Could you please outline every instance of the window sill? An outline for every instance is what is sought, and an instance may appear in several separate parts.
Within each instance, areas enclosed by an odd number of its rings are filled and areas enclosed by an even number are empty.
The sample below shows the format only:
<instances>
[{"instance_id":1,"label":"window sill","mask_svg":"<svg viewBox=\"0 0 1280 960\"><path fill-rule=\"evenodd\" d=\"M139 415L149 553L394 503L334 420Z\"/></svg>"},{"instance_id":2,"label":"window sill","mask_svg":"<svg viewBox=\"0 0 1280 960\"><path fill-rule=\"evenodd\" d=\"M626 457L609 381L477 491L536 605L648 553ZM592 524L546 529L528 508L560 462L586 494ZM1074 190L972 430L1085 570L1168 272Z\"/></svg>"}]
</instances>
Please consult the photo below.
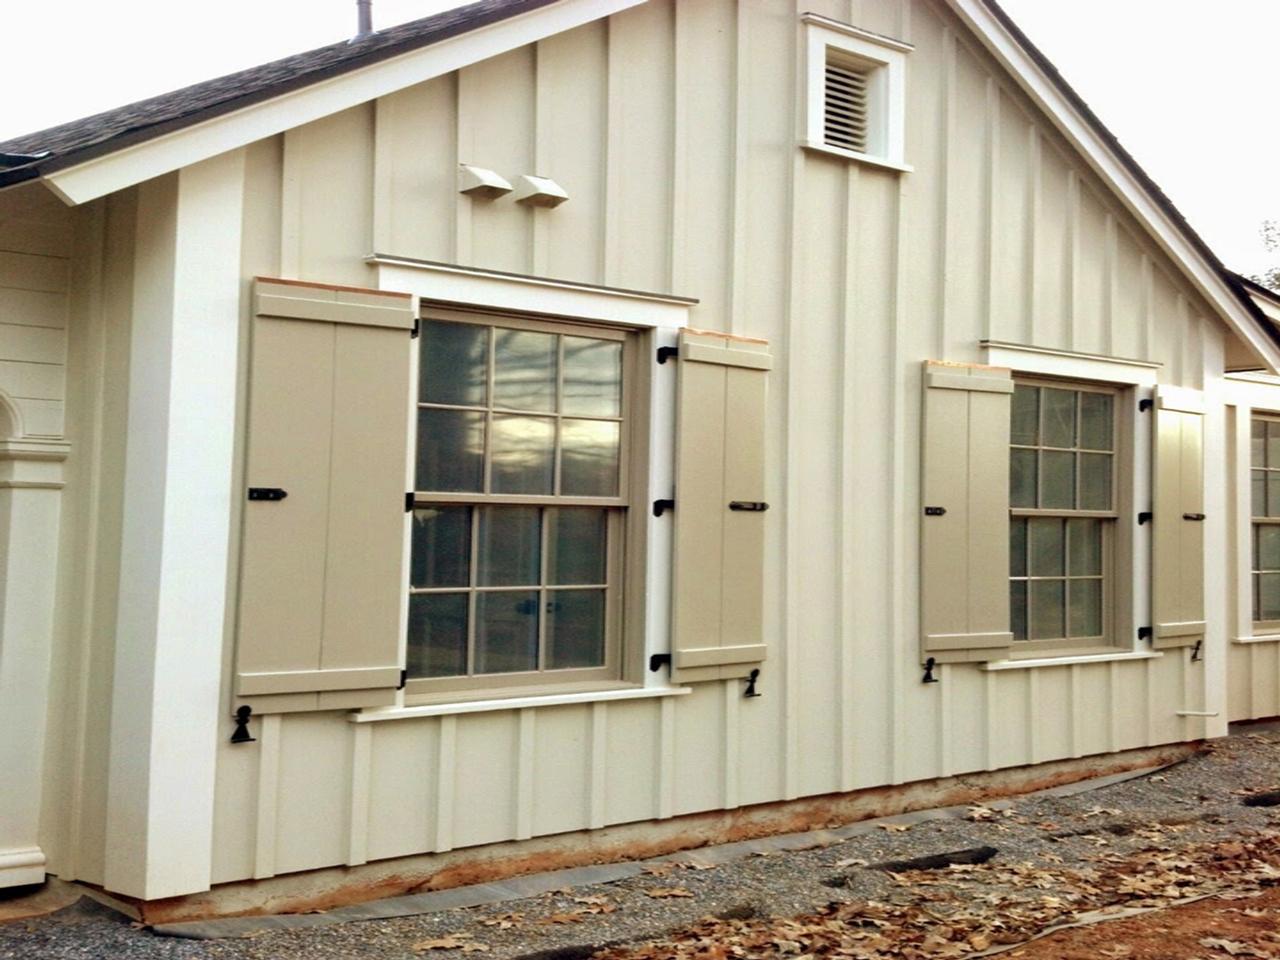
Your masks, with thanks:
<instances>
[{"instance_id":1,"label":"window sill","mask_svg":"<svg viewBox=\"0 0 1280 960\"><path fill-rule=\"evenodd\" d=\"M807 141L802 141L800 145L807 151L821 153L874 166L896 171L909 173L915 171L912 166L885 158L841 149L824 144Z\"/></svg>"},{"instance_id":2,"label":"window sill","mask_svg":"<svg viewBox=\"0 0 1280 960\"><path fill-rule=\"evenodd\" d=\"M989 662L981 666L982 670L988 672L1096 663L1155 659L1164 656L1162 652L1147 651L1129 652L1070 654L1020 659L1013 659Z\"/></svg>"},{"instance_id":3,"label":"window sill","mask_svg":"<svg viewBox=\"0 0 1280 960\"><path fill-rule=\"evenodd\" d=\"M1233 639L1233 643L1238 644L1273 643L1280 642L1280 633L1268 633L1264 634L1237 637Z\"/></svg>"},{"instance_id":4,"label":"window sill","mask_svg":"<svg viewBox=\"0 0 1280 960\"><path fill-rule=\"evenodd\" d=\"M670 687L652 688L630 686L623 688L608 688L463 701L368 709L349 714L350 722L364 723L403 719L500 711L564 705L655 698L687 695L693 691L688 687Z\"/></svg>"}]
</instances>

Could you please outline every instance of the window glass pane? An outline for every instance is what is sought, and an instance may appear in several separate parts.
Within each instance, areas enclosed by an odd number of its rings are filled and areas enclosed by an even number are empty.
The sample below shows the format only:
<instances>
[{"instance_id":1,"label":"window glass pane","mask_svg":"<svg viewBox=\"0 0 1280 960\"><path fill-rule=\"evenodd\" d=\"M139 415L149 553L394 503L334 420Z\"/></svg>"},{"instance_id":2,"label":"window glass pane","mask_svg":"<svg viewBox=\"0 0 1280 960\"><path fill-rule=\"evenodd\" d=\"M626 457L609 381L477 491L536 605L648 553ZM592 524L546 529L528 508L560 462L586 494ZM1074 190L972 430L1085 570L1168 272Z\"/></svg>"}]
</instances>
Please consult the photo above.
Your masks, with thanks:
<instances>
[{"instance_id":1,"label":"window glass pane","mask_svg":"<svg viewBox=\"0 0 1280 960\"><path fill-rule=\"evenodd\" d=\"M1012 449L1010 453L1010 502L1013 507L1035 508L1036 504L1036 487L1037 455L1036 450Z\"/></svg>"},{"instance_id":2,"label":"window glass pane","mask_svg":"<svg viewBox=\"0 0 1280 960\"><path fill-rule=\"evenodd\" d=\"M557 585L586 584L603 584L606 580L607 511L587 508L547 509L548 537L548 582Z\"/></svg>"},{"instance_id":3,"label":"window glass pane","mask_svg":"<svg viewBox=\"0 0 1280 960\"><path fill-rule=\"evenodd\" d=\"M1259 517L1266 516L1266 476L1264 471L1251 471L1252 503L1252 516Z\"/></svg>"},{"instance_id":4,"label":"window glass pane","mask_svg":"<svg viewBox=\"0 0 1280 960\"><path fill-rule=\"evenodd\" d=\"M535 591L482 592L476 595L475 673L482 674L537 670L538 664L539 592Z\"/></svg>"},{"instance_id":5,"label":"window glass pane","mask_svg":"<svg viewBox=\"0 0 1280 960\"><path fill-rule=\"evenodd\" d=\"M1076 392L1051 388L1043 388L1042 395L1043 444L1052 447L1075 447L1076 431Z\"/></svg>"},{"instance_id":6,"label":"window glass pane","mask_svg":"<svg viewBox=\"0 0 1280 960\"><path fill-rule=\"evenodd\" d=\"M417 587L467 586L469 582L469 570L471 523L471 508L464 506L435 506L414 509L412 524L411 585Z\"/></svg>"},{"instance_id":7,"label":"window glass pane","mask_svg":"<svg viewBox=\"0 0 1280 960\"><path fill-rule=\"evenodd\" d=\"M620 447L620 424L612 421L566 420L561 420L561 479L560 494L570 496L617 496Z\"/></svg>"},{"instance_id":8,"label":"window glass pane","mask_svg":"<svg viewBox=\"0 0 1280 960\"><path fill-rule=\"evenodd\" d=\"M1280 573L1264 573L1259 575L1258 616L1258 620L1280 620Z\"/></svg>"},{"instance_id":9,"label":"window glass pane","mask_svg":"<svg viewBox=\"0 0 1280 960\"><path fill-rule=\"evenodd\" d=\"M1271 517L1280 516L1280 472L1268 470L1266 475L1267 491L1267 505L1266 516Z\"/></svg>"},{"instance_id":10,"label":"window glass pane","mask_svg":"<svg viewBox=\"0 0 1280 960\"><path fill-rule=\"evenodd\" d=\"M1080 480L1080 497L1079 508L1087 510L1110 510L1112 505L1111 498L1112 454L1080 453L1079 458ZM1047 454L1052 457L1058 454Z\"/></svg>"},{"instance_id":11,"label":"window glass pane","mask_svg":"<svg viewBox=\"0 0 1280 960\"><path fill-rule=\"evenodd\" d=\"M407 653L407 669L409 677L433 677L466 675L468 594L462 593L452 594L414 594L410 596Z\"/></svg>"},{"instance_id":12,"label":"window glass pane","mask_svg":"<svg viewBox=\"0 0 1280 960\"><path fill-rule=\"evenodd\" d=\"M1065 637L1065 608L1064 581L1051 580L1047 581L1030 581L1030 639L1060 639Z\"/></svg>"},{"instance_id":13,"label":"window glass pane","mask_svg":"<svg viewBox=\"0 0 1280 960\"><path fill-rule=\"evenodd\" d=\"M496 493L523 494L552 494L555 423L549 418L495 415L493 419L491 447L491 492Z\"/></svg>"},{"instance_id":14,"label":"window glass pane","mask_svg":"<svg viewBox=\"0 0 1280 960\"><path fill-rule=\"evenodd\" d=\"M1102 575L1102 521L1091 519L1072 519L1067 521L1068 527L1069 561L1069 573L1074 576Z\"/></svg>"},{"instance_id":15,"label":"window glass pane","mask_svg":"<svg viewBox=\"0 0 1280 960\"><path fill-rule=\"evenodd\" d=\"M1113 450L1113 397L1108 394L1080 392L1080 447L1098 450Z\"/></svg>"},{"instance_id":16,"label":"window glass pane","mask_svg":"<svg viewBox=\"0 0 1280 960\"><path fill-rule=\"evenodd\" d=\"M598 667L604 665L605 645L605 592L601 590L562 590L548 592L547 611L547 669L556 669Z\"/></svg>"},{"instance_id":17,"label":"window glass pane","mask_svg":"<svg viewBox=\"0 0 1280 960\"><path fill-rule=\"evenodd\" d=\"M1265 459L1265 449L1266 425L1265 421L1255 419L1251 421L1251 465L1260 468L1266 466Z\"/></svg>"},{"instance_id":18,"label":"window glass pane","mask_svg":"<svg viewBox=\"0 0 1280 960\"><path fill-rule=\"evenodd\" d=\"M540 584L540 509L536 507L493 506L481 508L478 534L477 579L480 586L535 585Z\"/></svg>"},{"instance_id":19,"label":"window glass pane","mask_svg":"<svg viewBox=\"0 0 1280 960\"><path fill-rule=\"evenodd\" d=\"M1033 386L1015 385L1012 401L1011 442L1016 445L1037 445L1039 436L1039 389Z\"/></svg>"},{"instance_id":20,"label":"window glass pane","mask_svg":"<svg viewBox=\"0 0 1280 960\"><path fill-rule=\"evenodd\" d=\"M1255 559L1255 570L1280 571L1280 525L1264 524L1257 527L1257 547Z\"/></svg>"},{"instance_id":21,"label":"window glass pane","mask_svg":"<svg viewBox=\"0 0 1280 960\"><path fill-rule=\"evenodd\" d=\"M557 363L557 337L552 334L498 328L495 332L494 406L535 411L551 411L555 409Z\"/></svg>"},{"instance_id":22,"label":"window glass pane","mask_svg":"<svg viewBox=\"0 0 1280 960\"><path fill-rule=\"evenodd\" d=\"M1027 640L1027 581L1012 581L1011 586L1010 598L1012 631L1014 640Z\"/></svg>"},{"instance_id":23,"label":"window glass pane","mask_svg":"<svg viewBox=\"0 0 1280 960\"><path fill-rule=\"evenodd\" d=\"M1266 466L1271 467L1280 467L1280 422L1268 420L1266 424Z\"/></svg>"},{"instance_id":24,"label":"window glass pane","mask_svg":"<svg viewBox=\"0 0 1280 960\"><path fill-rule=\"evenodd\" d=\"M1010 535L1010 576L1026 576L1027 572L1026 550L1027 546L1027 520L1022 518L1015 518L1011 520Z\"/></svg>"},{"instance_id":25,"label":"window glass pane","mask_svg":"<svg viewBox=\"0 0 1280 960\"><path fill-rule=\"evenodd\" d=\"M421 342L421 356L419 370L420 389L419 398L424 402L460 405L483 406L486 402L489 328L477 325L429 320L424 327Z\"/></svg>"},{"instance_id":26,"label":"window glass pane","mask_svg":"<svg viewBox=\"0 0 1280 960\"><path fill-rule=\"evenodd\" d=\"M421 491L454 492L480 492L483 484L484 414L477 412L421 408L418 412L418 435L415 489Z\"/></svg>"},{"instance_id":27,"label":"window glass pane","mask_svg":"<svg viewBox=\"0 0 1280 960\"><path fill-rule=\"evenodd\" d=\"M1033 518L1028 521L1028 534L1030 553L1030 576L1059 576L1064 575L1065 550L1064 521L1056 518Z\"/></svg>"},{"instance_id":28,"label":"window glass pane","mask_svg":"<svg viewBox=\"0 0 1280 960\"><path fill-rule=\"evenodd\" d=\"M563 340L564 365L561 412L567 414L610 417L621 415L622 343L566 336Z\"/></svg>"},{"instance_id":29,"label":"window glass pane","mask_svg":"<svg viewBox=\"0 0 1280 960\"><path fill-rule=\"evenodd\" d=\"M1041 493L1039 506L1043 508L1062 509L1071 509L1075 507L1075 469L1076 455L1072 453L1046 451L1041 451Z\"/></svg>"},{"instance_id":30,"label":"window glass pane","mask_svg":"<svg viewBox=\"0 0 1280 960\"><path fill-rule=\"evenodd\" d=\"M1069 581L1069 624L1068 637L1100 637L1102 633L1102 595L1101 580L1088 579Z\"/></svg>"}]
</instances>

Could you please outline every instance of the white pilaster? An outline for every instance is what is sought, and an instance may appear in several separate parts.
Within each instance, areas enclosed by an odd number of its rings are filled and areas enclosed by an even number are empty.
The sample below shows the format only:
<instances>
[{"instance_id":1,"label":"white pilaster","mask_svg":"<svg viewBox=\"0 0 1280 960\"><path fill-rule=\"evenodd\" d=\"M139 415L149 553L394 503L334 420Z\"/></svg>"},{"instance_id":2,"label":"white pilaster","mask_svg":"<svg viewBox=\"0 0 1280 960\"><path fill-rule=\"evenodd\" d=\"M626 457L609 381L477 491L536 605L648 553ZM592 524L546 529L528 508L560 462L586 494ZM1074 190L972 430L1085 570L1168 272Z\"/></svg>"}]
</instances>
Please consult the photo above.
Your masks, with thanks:
<instances>
[{"instance_id":1,"label":"white pilaster","mask_svg":"<svg viewBox=\"0 0 1280 960\"><path fill-rule=\"evenodd\" d=\"M207 890L211 877L216 746L221 710L219 691L226 608L241 290L241 223L244 187L244 154L239 149L142 185L139 192L132 328L119 613L117 622L108 794L105 888L147 900Z\"/></svg>"},{"instance_id":2,"label":"white pilaster","mask_svg":"<svg viewBox=\"0 0 1280 960\"><path fill-rule=\"evenodd\" d=\"M38 840L57 568L58 534L63 468L69 445L58 440L0 440L0 772L0 887L44 882L46 859Z\"/></svg>"}]
</instances>

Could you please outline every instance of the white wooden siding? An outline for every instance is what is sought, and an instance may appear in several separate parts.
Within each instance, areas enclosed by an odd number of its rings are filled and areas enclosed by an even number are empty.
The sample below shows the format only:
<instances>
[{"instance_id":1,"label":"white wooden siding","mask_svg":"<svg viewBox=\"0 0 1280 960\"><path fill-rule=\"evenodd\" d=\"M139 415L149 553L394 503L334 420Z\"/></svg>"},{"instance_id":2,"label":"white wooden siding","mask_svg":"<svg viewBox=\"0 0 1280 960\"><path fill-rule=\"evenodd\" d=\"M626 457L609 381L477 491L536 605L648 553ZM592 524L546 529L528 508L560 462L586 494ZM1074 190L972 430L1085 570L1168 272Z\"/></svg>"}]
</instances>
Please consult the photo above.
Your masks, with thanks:
<instances>
[{"instance_id":1,"label":"white wooden siding","mask_svg":"<svg viewBox=\"0 0 1280 960\"><path fill-rule=\"evenodd\" d=\"M355 724L342 712L254 719L257 744L219 747L213 878L214 883L1106 752L1201 736L1206 724L1176 714L1204 703L1204 666L1182 656L989 672L974 664L943 667L940 684L921 685L917 641L920 360L982 361L981 338L1157 361L1165 383L1211 390L1226 331L1132 220L944 10L931 0L657 0L265 141L248 150L243 272L358 285L374 282L364 256L379 253L697 297L692 326L768 338L777 361L769 381L765 631L770 650L755 699L742 700L742 682L700 683L690 696ZM908 58L907 175L798 148L799 15L808 10L916 44ZM564 185L571 200L553 211L457 194L456 165L466 162L514 177L539 173ZM100 734L88 729L78 763L79 877L102 881ZM88 662L110 663L104 624L113 623L110 484L94 576L104 593L75 634ZM1280 664L1270 644L1248 651L1270 674L1253 682L1280 713ZM85 683L84 716L107 717L110 676L96 669Z\"/></svg>"}]
</instances>

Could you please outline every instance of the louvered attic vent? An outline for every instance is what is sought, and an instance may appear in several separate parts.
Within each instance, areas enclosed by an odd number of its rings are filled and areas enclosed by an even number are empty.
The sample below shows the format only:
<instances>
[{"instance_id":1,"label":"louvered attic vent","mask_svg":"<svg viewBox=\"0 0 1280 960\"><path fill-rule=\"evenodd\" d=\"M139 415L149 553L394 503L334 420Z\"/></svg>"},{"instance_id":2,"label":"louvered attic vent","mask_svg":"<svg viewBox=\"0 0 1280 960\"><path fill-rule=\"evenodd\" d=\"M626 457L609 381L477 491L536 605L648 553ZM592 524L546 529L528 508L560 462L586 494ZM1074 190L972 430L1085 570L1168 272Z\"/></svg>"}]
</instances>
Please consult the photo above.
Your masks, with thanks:
<instances>
[{"instance_id":1,"label":"louvered attic vent","mask_svg":"<svg viewBox=\"0 0 1280 960\"><path fill-rule=\"evenodd\" d=\"M824 141L827 145L859 153L867 153L868 105L868 71L845 60L835 58L828 54L825 66L824 117Z\"/></svg>"}]
</instances>

